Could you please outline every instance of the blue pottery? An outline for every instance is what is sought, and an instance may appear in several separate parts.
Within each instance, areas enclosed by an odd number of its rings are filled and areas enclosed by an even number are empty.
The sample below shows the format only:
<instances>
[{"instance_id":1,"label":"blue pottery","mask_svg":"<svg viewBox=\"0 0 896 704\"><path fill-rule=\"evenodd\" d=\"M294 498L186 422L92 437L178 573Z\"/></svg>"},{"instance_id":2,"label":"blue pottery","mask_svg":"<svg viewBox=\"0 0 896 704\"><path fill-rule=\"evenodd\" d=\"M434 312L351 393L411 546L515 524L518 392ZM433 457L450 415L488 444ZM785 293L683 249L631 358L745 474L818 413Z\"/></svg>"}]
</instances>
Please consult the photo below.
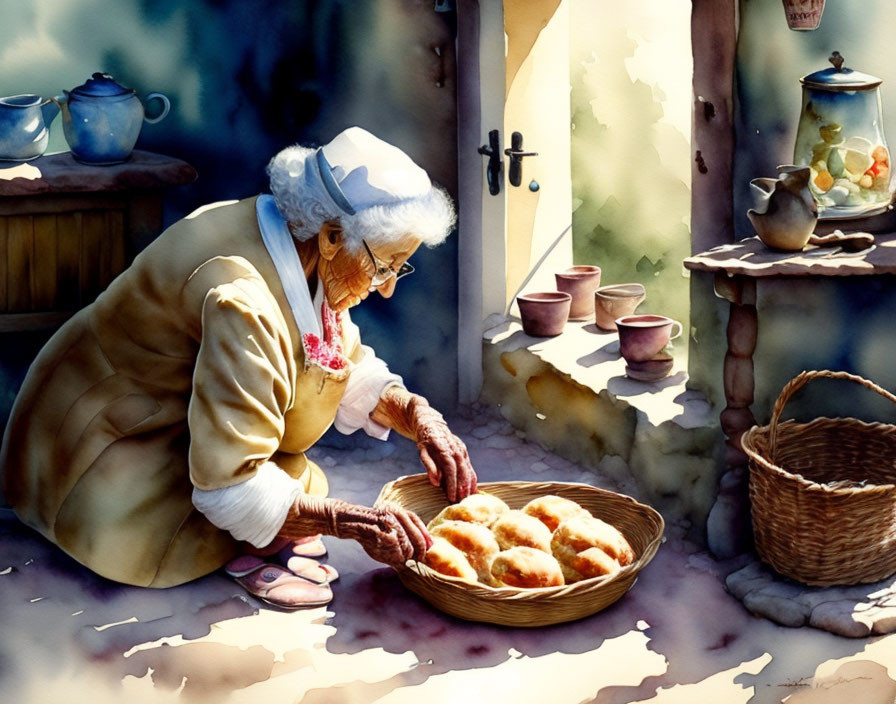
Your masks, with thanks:
<instances>
[{"instance_id":1,"label":"blue pottery","mask_svg":"<svg viewBox=\"0 0 896 704\"><path fill-rule=\"evenodd\" d=\"M46 149L49 139L49 125L58 112L57 106L50 100L44 100L40 95L24 94L0 98L0 161L23 162L41 156Z\"/></svg>"},{"instance_id":2,"label":"blue pottery","mask_svg":"<svg viewBox=\"0 0 896 704\"><path fill-rule=\"evenodd\" d=\"M146 117L143 105L135 91L121 86L109 74L95 73L84 84L73 89L56 98L62 110L64 135L74 158L81 163L96 165L109 165L122 163L128 159L139 136L143 123L156 123L163 119L170 111L170 101L161 93L149 93L145 100L159 99L164 105L161 114L153 118Z\"/></svg>"}]
</instances>

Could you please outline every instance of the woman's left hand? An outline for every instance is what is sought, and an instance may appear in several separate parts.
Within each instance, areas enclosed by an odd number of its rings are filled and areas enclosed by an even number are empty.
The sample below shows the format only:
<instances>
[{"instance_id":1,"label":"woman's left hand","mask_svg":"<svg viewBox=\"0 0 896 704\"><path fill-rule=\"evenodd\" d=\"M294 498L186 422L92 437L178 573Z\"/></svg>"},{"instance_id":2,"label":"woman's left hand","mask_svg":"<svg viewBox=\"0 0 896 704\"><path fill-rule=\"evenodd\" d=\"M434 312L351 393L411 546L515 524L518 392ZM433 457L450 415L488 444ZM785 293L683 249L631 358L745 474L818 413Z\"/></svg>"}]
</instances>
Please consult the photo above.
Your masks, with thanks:
<instances>
[{"instance_id":1,"label":"woman's left hand","mask_svg":"<svg viewBox=\"0 0 896 704\"><path fill-rule=\"evenodd\" d=\"M377 405L370 415L372 420L396 431L416 442L422 462L433 485L442 488L447 498L452 502L456 502L477 491L477 478L463 441L451 432L440 413L430 406L424 397L411 393L401 385L392 385L384 390Z\"/></svg>"},{"instance_id":2,"label":"woman's left hand","mask_svg":"<svg viewBox=\"0 0 896 704\"><path fill-rule=\"evenodd\" d=\"M422 464L426 468L431 484L441 487L451 502L456 502L477 491L477 477L470 461L466 446L462 440L452 433L440 413L428 405L415 405L413 412L414 433Z\"/></svg>"}]
</instances>

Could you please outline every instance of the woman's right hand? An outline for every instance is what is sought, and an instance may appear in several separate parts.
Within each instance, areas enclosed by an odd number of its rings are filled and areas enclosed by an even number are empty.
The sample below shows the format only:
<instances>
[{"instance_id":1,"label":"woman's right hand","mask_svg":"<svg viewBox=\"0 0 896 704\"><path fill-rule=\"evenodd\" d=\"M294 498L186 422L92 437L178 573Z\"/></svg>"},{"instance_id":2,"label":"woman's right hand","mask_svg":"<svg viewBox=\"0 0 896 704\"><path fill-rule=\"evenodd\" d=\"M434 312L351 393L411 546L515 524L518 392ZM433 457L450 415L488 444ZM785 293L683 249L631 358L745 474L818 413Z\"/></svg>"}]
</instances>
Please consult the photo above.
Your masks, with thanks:
<instances>
[{"instance_id":1,"label":"woman's right hand","mask_svg":"<svg viewBox=\"0 0 896 704\"><path fill-rule=\"evenodd\" d=\"M341 538L350 538L358 541L371 558L394 567L402 566L410 559L420 560L433 542L421 519L415 514L395 504L384 504L378 507L369 507L352 504L341 500L299 495L280 535L293 538L317 532Z\"/></svg>"}]
</instances>

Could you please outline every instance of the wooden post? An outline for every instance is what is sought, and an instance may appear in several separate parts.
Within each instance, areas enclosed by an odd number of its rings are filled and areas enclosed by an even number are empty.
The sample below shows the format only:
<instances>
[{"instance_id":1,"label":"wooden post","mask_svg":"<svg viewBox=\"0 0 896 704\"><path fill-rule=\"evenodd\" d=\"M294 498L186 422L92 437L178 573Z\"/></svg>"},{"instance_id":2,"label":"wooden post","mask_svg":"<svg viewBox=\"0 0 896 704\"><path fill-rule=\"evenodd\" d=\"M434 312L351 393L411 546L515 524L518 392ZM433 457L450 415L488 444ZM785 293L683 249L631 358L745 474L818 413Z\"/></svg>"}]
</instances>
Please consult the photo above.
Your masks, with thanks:
<instances>
[{"instance_id":1,"label":"wooden post","mask_svg":"<svg viewBox=\"0 0 896 704\"><path fill-rule=\"evenodd\" d=\"M732 183L734 140L733 117L733 88L737 34L736 15L737 0L693 0L691 26L694 71L693 75L692 164L691 253L695 254L734 240L733 223L733 187Z\"/></svg>"},{"instance_id":2,"label":"wooden post","mask_svg":"<svg viewBox=\"0 0 896 704\"><path fill-rule=\"evenodd\" d=\"M748 276L729 276L721 272L716 274L714 287L717 294L730 302L729 317L726 331L727 347L723 369L726 406L719 418L725 437L725 471L720 480L718 495L707 522L708 542L711 552L721 559L731 558L749 549L752 541L748 487L748 458L740 443L742 435L756 423L750 407L754 399L755 386L753 358L758 336L758 319L756 305L756 279Z\"/></svg>"},{"instance_id":3,"label":"wooden post","mask_svg":"<svg viewBox=\"0 0 896 704\"><path fill-rule=\"evenodd\" d=\"M720 272L716 279L715 289L716 293L730 302L730 310L726 333L728 349L724 361L724 390L726 406L721 415L721 425L726 437L726 464L729 469L747 466L747 457L740 445L741 435L756 423L750 407L754 399L755 385L753 367L753 358L758 336L758 320L756 306L756 282L754 278L742 276L728 277Z\"/></svg>"}]
</instances>

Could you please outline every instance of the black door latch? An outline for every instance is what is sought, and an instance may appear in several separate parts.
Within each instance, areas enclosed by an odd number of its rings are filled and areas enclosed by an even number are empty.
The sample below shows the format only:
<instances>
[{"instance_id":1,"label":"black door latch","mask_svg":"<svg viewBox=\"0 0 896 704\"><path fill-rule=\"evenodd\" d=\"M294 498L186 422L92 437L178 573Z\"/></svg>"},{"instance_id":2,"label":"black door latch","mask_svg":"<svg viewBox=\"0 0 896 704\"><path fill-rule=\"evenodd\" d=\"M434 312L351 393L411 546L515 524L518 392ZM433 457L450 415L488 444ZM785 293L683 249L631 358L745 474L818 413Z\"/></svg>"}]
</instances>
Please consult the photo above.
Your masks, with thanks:
<instances>
[{"instance_id":1,"label":"black door latch","mask_svg":"<svg viewBox=\"0 0 896 704\"><path fill-rule=\"evenodd\" d=\"M499 143L499 130L491 130L489 133L489 146L483 145L477 150L480 154L488 156L489 160L486 169L487 180L490 194L494 196L499 194L500 190L500 178L502 166L502 161Z\"/></svg>"},{"instance_id":2,"label":"black door latch","mask_svg":"<svg viewBox=\"0 0 896 704\"><path fill-rule=\"evenodd\" d=\"M536 156L538 152L529 152L523 151L523 135L519 132L513 132L511 138L511 148L504 150L504 153L510 157L510 163L508 173L508 179L511 185L519 187L521 183L522 165L522 158L529 156Z\"/></svg>"},{"instance_id":3,"label":"black door latch","mask_svg":"<svg viewBox=\"0 0 896 704\"><path fill-rule=\"evenodd\" d=\"M497 196L500 192L501 174L503 163L499 142L499 130L490 130L489 135L489 144L479 147L478 153L490 157L486 169L487 180L490 194ZM522 178L522 157L536 156L538 152L531 152L523 151L523 135L519 132L513 132L511 138L511 147L504 150L504 154L510 157L510 162L508 172L508 180L512 186L520 186ZM537 190L537 186L531 190Z\"/></svg>"}]
</instances>

